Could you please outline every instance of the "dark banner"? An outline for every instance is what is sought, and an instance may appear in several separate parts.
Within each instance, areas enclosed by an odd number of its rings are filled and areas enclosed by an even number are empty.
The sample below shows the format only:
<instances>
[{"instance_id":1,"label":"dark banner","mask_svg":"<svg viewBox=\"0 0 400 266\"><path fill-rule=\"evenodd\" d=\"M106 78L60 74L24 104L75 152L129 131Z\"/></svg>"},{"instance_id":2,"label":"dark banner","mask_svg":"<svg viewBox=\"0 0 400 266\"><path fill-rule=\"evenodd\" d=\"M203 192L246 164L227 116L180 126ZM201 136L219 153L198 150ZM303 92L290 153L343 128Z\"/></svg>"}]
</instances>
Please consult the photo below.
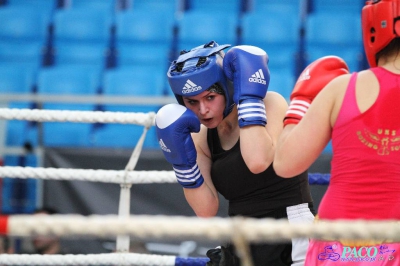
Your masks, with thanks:
<instances>
[{"instance_id":1,"label":"dark banner","mask_svg":"<svg viewBox=\"0 0 400 266\"><path fill-rule=\"evenodd\" d=\"M101 215L110 214L118 214L120 188L120 184L82 181L45 180L43 190L43 206L55 209L64 214L75 214L88 215L97 214ZM194 216L194 213L184 198L182 187L177 183L162 183L158 184L138 184L132 185L131 190L130 213L142 215L173 215ZM128 150L72 149L45 149L44 167L83 169L124 170L132 151ZM115 239L106 240L98 239L81 239L64 241L69 253L75 253L80 254L109 252L115 246ZM204 243L206 247L199 243L195 244L191 242L173 243L167 241L160 243L147 243L147 247L154 253L171 250L186 252L181 246L196 246L190 255L195 256L205 255L204 250L220 243ZM135 170L172 170L171 166L165 161L161 151L143 151L140 156ZM221 198L221 207L218 216L226 216L227 206L225 199Z\"/></svg>"}]
</instances>

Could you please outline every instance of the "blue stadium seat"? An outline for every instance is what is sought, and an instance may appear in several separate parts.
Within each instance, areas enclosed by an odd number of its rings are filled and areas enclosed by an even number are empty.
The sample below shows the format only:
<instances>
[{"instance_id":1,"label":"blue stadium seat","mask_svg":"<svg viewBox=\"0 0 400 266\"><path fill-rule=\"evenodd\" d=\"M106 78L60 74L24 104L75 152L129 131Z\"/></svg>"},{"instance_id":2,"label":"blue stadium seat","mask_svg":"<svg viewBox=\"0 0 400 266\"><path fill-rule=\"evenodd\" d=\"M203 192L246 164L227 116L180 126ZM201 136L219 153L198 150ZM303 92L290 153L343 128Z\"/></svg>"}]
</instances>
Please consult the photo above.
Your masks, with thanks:
<instances>
[{"instance_id":1,"label":"blue stadium seat","mask_svg":"<svg viewBox=\"0 0 400 266\"><path fill-rule=\"evenodd\" d=\"M44 41L48 34L48 29L51 17L45 12L41 12L36 9L28 7L10 6L5 6L0 8L0 37L2 41L13 41L17 40L32 41Z\"/></svg>"},{"instance_id":2,"label":"blue stadium seat","mask_svg":"<svg viewBox=\"0 0 400 266\"><path fill-rule=\"evenodd\" d=\"M43 57L49 34L49 27L51 19L50 13L30 7L5 5L7 6L0 7L0 58L1 62L24 62L39 66L42 62Z\"/></svg>"},{"instance_id":3,"label":"blue stadium seat","mask_svg":"<svg viewBox=\"0 0 400 266\"><path fill-rule=\"evenodd\" d=\"M207 0L187 0L188 10L191 10L207 12L216 12L221 14L228 13L234 13L238 14L241 13L242 9L242 0L227 0L223 1Z\"/></svg>"},{"instance_id":4,"label":"blue stadium seat","mask_svg":"<svg viewBox=\"0 0 400 266\"><path fill-rule=\"evenodd\" d=\"M55 65L68 64L85 64L102 68L106 67L107 57L111 43L111 31L113 20L112 15L108 12L82 8L74 8L76 9L59 10L55 12L54 21L54 39L55 61Z\"/></svg>"},{"instance_id":5,"label":"blue stadium seat","mask_svg":"<svg viewBox=\"0 0 400 266\"><path fill-rule=\"evenodd\" d=\"M244 13L241 24L242 30L242 37L241 42L244 44L255 45L265 50L269 56L269 65L270 69L288 69L294 72L295 68L296 53L298 52L300 40L300 21L297 13L289 14L291 13L273 12L269 12L267 16L264 12L256 11Z\"/></svg>"},{"instance_id":6,"label":"blue stadium seat","mask_svg":"<svg viewBox=\"0 0 400 266\"><path fill-rule=\"evenodd\" d=\"M104 69L107 65L107 53L108 48L102 44L88 44L66 43L60 43L62 42L56 44L55 53L55 65L84 65L96 67L99 69Z\"/></svg>"},{"instance_id":7,"label":"blue stadium seat","mask_svg":"<svg viewBox=\"0 0 400 266\"><path fill-rule=\"evenodd\" d=\"M100 85L100 72L95 68L83 66L55 66L53 67L44 68L40 70L38 78L38 93L45 94L70 95L95 95Z\"/></svg>"},{"instance_id":8,"label":"blue stadium seat","mask_svg":"<svg viewBox=\"0 0 400 266\"><path fill-rule=\"evenodd\" d=\"M261 0L252 0L249 9L250 12L263 12L265 16L266 15L270 12L282 12L288 14L283 18L286 18L291 15L295 13L295 16L299 16L300 14L301 3L305 1L297 0L267 0L269 1Z\"/></svg>"},{"instance_id":9,"label":"blue stadium seat","mask_svg":"<svg viewBox=\"0 0 400 266\"><path fill-rule=\"evenodd\" d=\"M161 11L145 10L138 11L136 10L127 10L129 11L119 12L116 17L116 39L117 61L118 66L135 66L151 65L166 69L168 65L170 52L172 47L173 35L174 16Z\"/></svg>"},{"instance_id":10,"label":"blue stadium seat","mask_svg":"<svg viewBox=\"0 0 400 266\"><path fill-rule=\"evenodd\" d=\"M178 25L178 51L184 50L188 50L192 48L209 42L213 40L220 44L227 44L236 45L238 40L237 30L238 28L238 18L236 13L234 14L230 13L222 15L217 13L204 11L195 11L193 10L184 12L181 17L177 21Z\"/></svg>"},{"instance_id":11,"label":"blue stadium seat","mask_svg":"<svg viewBox=\"0 0 400 266\"><path fill-rule=\"evenodd\" d=\"M120 7L119 5L120 1L116 0L68 0L64 6L64 8L81 8L95 10L102 11L113 12L117 11Z\"/></svg>"},{"instance_id":12,"label":"blue stadium seat","mask_svg":"<svg viewBox=\"0 0 400 266\"><path fill-rule=\"evenodd\" d=\"M294 85L296 80L294 73L287 68L286 70L284 69L270 69L270 82L269 84L268 91L274 91L280 94L288 101Z\"/></svg>"},{"instance_id":13,"label":"blue stadium seat","mask_svg":"<svg viewBox=\"0 0 400 266\"><path fill-rule=\"evenodd\" d=\"M307 57L307 63L309 63L320 57L328 55L334 55L342 57L347 63L351 71L356 71L360 70L360 64L363 52L361 28L361 17L348 14L341 14L339 17L337 14L330 12L315 12L308 15L305 27L305 50Z\"/></svg>"},{"instance_id":14,"label":"blue stadium seat","mask_svg":"<svg viewBox=\"0 0 400 266\"><path fill-rule=\"evenodd\" d=\"M165 73L156 67L143 68L131 67L121 67L106 71L104 75L103 86L103 91L104 95L124 96L162 96L164 81L164 77ZM94 145L98 147L133 148L143 132L143 126L135 125L111 124L105 124L94 129ZM152 112L156 112L161 107L155 104L141 105L120 105L108 104L103 106L104 111L121 112L141 112L145 113ZM152 127L147 134L143 148L154 148L158 147L154 126Z\"/></svg>"},{"instance_id":15,"label":"blue stadium seat","mask_svg":"<svg viewBox=\"0 0 400 266\"><path fill-rule=\"evenodd\" d=\"M100 73L97 68L91 68L84 66L56 66L40 70L38 77L38 94L49 94L62 96L85 95L95 95L99 88L100 84ZM90 146L90 136L92 124L86 123L56 122L45 122L43 125L43 144L46 146L73 146L75 147ZM95 104L64 103L47 103L43 105L43 109L62 110L94 111Z\"/></svg>"},{"instance_id":16,"label":"blue stadium seat","mask_svg":"<svg viewBox=\"0 0 400 266\"><path fill-rule=\"evenodd\" d=\"M172 15L176 13L174 12L182 11L183 6L182 5L183 0L151 0L153 1L145 0L125 0L126 4L126 9L128 10L141 11L146 11L150 10L159 12L160 11L161 11L169 15Z\"/></svg>"},{"instance_id":17,"label":"blue stadium seat","mask_svg":"<svg viewBox=\"0 0 400 266\"><path fill-rule=\"evenodd\" d=\"M340 57L345 60L351 72L355 71L359 71L363 69L362 62L363 57L362 51L362 47L348 47L341 50L337 47L333 46L328 46L324 47L316 46L317 47L307 48L306 53L307 64L308 64L315 60L324 56L331 55L335 55ZM309 47L312 45L308 46Z\"/></svg>"},{"instance_id":18,"label":"blue stadium seat","mask_svg":"<svg viewBox=\"0 0 400 266\"><path fill-rule=\"evenodd\" d=\"M27 68L22 65L4 63L0 63L0 93L28 93L32 92L35 81L35 73L33 69Z\"/></svg>"},{"instance_id":19,"label":"blue stadium seat","mask_svg":"<svg viewBox=\"0 0 400 266\"><path fill-rule=\"evenodd\" d=\"M54 11L57 7L58 3L58 0L37 0L33 1L21 0L7 0L6 2L7 6L11 6L20 8L23 7L29 7L37 10L38 11L42 12L44 11L49 13L49 14Z\"/></svg>"},{"instance_id":20,"label":"blue stadium seat","mask_svg":"<svg viewBox=\"0 0 400 266\"><path fill-rule=\"evenodd\" d=\"M24 65L28 68L37 69L42 66L44 53L43 51L44 47L44 43L39 41L38 42L32 41L4 41L0 40L0 62L5 63L17 65Z\"/></svg>"},{"instance_id":21,"label":"blue stadium seat","mask_svg":"<svg viewBox=\"0 0 400 266\"><path fill-rule=\"evenodd\" d=\"M359 0L354 0L350 1L346 0L334 0L336 1L328 0L312 0L312 11L315 12L330 12L338 14L340 11L340 14L346 13L350 13L355 16L359 16L361 13L362 8L364 5L365 1Z\"/></svg>"},{"instance_id":22,"label":"blue stadium seat","mask_svg":"<svg viewBox=\"0 0 400 266\"><path fill-rule=\"evenodd\" d=\"M121 67L113 69L107 70L104 75L103 83L103 93L106 95L124 95L133 96L137 95L142 96L161 96L163 89L163 81L166 74L163 70L157 67L144 67Z\"/></svg>"},{"instance_id":23,"label":"blue stadium seat","mask_svg":"<svg viewBox=\"0 0 400 266\"><path fill-rule=\"evenodd\" d=\"M91 142L94 147L115 148L134 148L137 142L143 133L144 127L140 125L124 124L103 124L94 126ZM154 127L151 127L147 133L143 146L144 149L154 149L159 147L157 140L155 129ZM159 108L150 107L146 106L133 106L129 108L125 108L123 112L144 113L154 112L156 113ZM112 111L116 112L117 109L111 108L107 108L106 111Z\"/></svg>"},{"instance_id":24,"label":"blue stadium seat","mask_svg":"<svg viewBox=\"0 0 400 266\"><path fill-rule=\"evenodd\" d=\"M15 94L31 93L35 83L35 74L33 69L28 69L23 66L20 66L12 64L0 64L0 93ZM27 121L15 120L6 120L6 145L11 146L21 146L28 142L35 147L38 141L37 138L37 130L36 123ZM31 108L31 104L26 102L16 103L12 102L8 104L8 108Z\"/></svg>"}]
</instances>

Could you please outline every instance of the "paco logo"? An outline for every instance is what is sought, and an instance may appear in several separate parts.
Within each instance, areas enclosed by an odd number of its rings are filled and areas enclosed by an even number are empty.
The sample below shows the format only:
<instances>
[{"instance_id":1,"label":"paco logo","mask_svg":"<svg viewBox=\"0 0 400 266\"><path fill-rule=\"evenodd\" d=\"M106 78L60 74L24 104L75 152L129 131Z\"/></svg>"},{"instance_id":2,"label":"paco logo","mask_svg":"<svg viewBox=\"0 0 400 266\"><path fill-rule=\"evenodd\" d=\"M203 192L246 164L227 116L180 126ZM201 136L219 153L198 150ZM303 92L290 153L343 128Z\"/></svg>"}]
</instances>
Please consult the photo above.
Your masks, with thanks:
<instances>
[{"instance_id":1,"label":"paco logo","mask_svg":"<svg viewBox=\"0 0 400 266\"><path fill-rule=\"evenodd\" d=\"M333 251L338 247L335 245L329 245L324 248L324 252L320 253L318 256L318 260L330 260L335 261L339 260L340 256L340 254Z\"/></svg>"},{"instance_id":2,"label":"paco logo","mask_svg":"<svg viewBox=\"0 0 400 266\"><path fill-rule=\"evenodd\" d=\"M378 248L374 247L367 247L361 246L363 247L352 247L354 248L348 247L343 247L343 251L341 257L344 258L366 258L366 257L370 258L374 258L377 256L378 252Z\"/></svg>"},{"instance_id":3,"label":"paco logo","mask_svg":"<svg viewBox=\"0 0 400 266\"><path fill-rule=\"evenodd\" d=\"M355 247L343 246L343 250L339 253L333 250L339 251L338 245L333 245L325 246L324 251L318 254L318 260L324 261L327 260L336 261L340 260L341 263L346 262L369 262L382 261L386 260L390 261L394 259L393 252L394 254L395 250L388 247L388 245L380 245L379 248L376 246L365 246Z\"/></svg>"}]
</instances>

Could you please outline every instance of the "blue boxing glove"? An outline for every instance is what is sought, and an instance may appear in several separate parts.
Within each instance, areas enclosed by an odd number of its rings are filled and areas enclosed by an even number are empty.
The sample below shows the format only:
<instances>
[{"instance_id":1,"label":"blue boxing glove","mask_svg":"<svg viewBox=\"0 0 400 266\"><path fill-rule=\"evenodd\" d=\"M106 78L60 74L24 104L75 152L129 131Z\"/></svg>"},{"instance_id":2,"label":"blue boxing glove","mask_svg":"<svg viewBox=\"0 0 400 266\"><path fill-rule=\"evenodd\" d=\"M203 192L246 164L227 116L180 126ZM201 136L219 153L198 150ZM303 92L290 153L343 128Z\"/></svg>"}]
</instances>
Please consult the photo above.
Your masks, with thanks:
<instances>
[{"instance_id":1,"label":"blue boxing glove","mask_svg":"<svg viewBox=\"0 0 400 266\"><path fill-rule=\"evenodd\" d=\"M192 111L181 105L175 104L169 104L162 107L157 113L155 121L158 140L161 148L167 161L172 164L178 181L184 188L196 188L202 185L204 181L196 161L197 154L190 132L200 132L200 122L196 115Z\"/></svg>"},{"instance_id":2,"label":"blue boxing glove","mask_svg":"<svg viewBox=\"0 0 400 266\"><path fill-rule=\"evenodd\" d=\"M264 102L263 100L267 92L270 78L270 75L268 67L268 56L265 51L255 46L242 45L231 48L226 54L223 60L223 67L225 75L234 83L234 94L233 99L238 109L238 113L239 127L244 127L250 125L258 125L265 126L267 121Z\"/></svg>"}]
</instances>

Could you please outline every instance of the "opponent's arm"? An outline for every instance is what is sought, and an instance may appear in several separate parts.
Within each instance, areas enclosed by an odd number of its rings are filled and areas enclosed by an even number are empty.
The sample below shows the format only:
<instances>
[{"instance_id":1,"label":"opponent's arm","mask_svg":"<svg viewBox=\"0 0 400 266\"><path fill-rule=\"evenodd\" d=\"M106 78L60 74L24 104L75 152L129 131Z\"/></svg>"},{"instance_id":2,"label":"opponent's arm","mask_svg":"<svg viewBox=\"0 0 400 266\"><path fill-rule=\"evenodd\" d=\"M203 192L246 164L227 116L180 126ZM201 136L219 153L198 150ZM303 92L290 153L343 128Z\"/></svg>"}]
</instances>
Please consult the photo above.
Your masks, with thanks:
<instances>
[{"instance_id":1,"label":"opponent's arm","mask_svg":"<svg viewBox=\"0 0 400 266\"><path fill-rule=\"evenodd\" d=\"M183 106L176 104L168 104L161 108L157 113L155 122L157 135L160 146L167 161L172 164L178 183L182 185L185 191L185 195L193 195L186 198L198 216L210 216L218 210L218 199L210 189L208 184L210 181L209 173L207 170L207 163L204 163L204 156L199 156L201 168L197 162L197 151L191 135L191 133L195 133L200 131L200 122L195 114L189 109ZM202 171L206 172L206 178L203 177Z\"/></svg>"},{"instance_id":2,"label":"opponent's arm","mask_svg":"<svg viewBox=\"0 0 400 266\"><path fill-rule=\"evenodd\" d=\"M331 131L330 114L333 106L337 85L336 77L349 73L347 65L341 58L334 56L327 56L319 59L310 64L301 74L297 81L290 98L291 102L284 120L284 129L278 141L273 165L276 172L279 176L286 177L293 177L305 171L315 160L320 154L329 141L331 136Z\"/></svg>"},{"instance_id":3,"label":"opponent's arm","mask_svg":"<svg viewBox=\"0 0 400 266\"><path fill-rule=\"evenodd\" d=\"M257 47L244 45L242 46L236 46L232 48L226 53L223 63L224 71L228 79L232 80L234 84L234 101L237 107L238 113L238 122L240 130L240 140L242 156L250 171L254 173L259 173L265 170L271 164L274 154L273 146L274 142L274 136L271 136L266 128L267 122L266 107L264 99L267 93L269 82L268 56L265 51Z\"/></svg>"}]
</instances>

